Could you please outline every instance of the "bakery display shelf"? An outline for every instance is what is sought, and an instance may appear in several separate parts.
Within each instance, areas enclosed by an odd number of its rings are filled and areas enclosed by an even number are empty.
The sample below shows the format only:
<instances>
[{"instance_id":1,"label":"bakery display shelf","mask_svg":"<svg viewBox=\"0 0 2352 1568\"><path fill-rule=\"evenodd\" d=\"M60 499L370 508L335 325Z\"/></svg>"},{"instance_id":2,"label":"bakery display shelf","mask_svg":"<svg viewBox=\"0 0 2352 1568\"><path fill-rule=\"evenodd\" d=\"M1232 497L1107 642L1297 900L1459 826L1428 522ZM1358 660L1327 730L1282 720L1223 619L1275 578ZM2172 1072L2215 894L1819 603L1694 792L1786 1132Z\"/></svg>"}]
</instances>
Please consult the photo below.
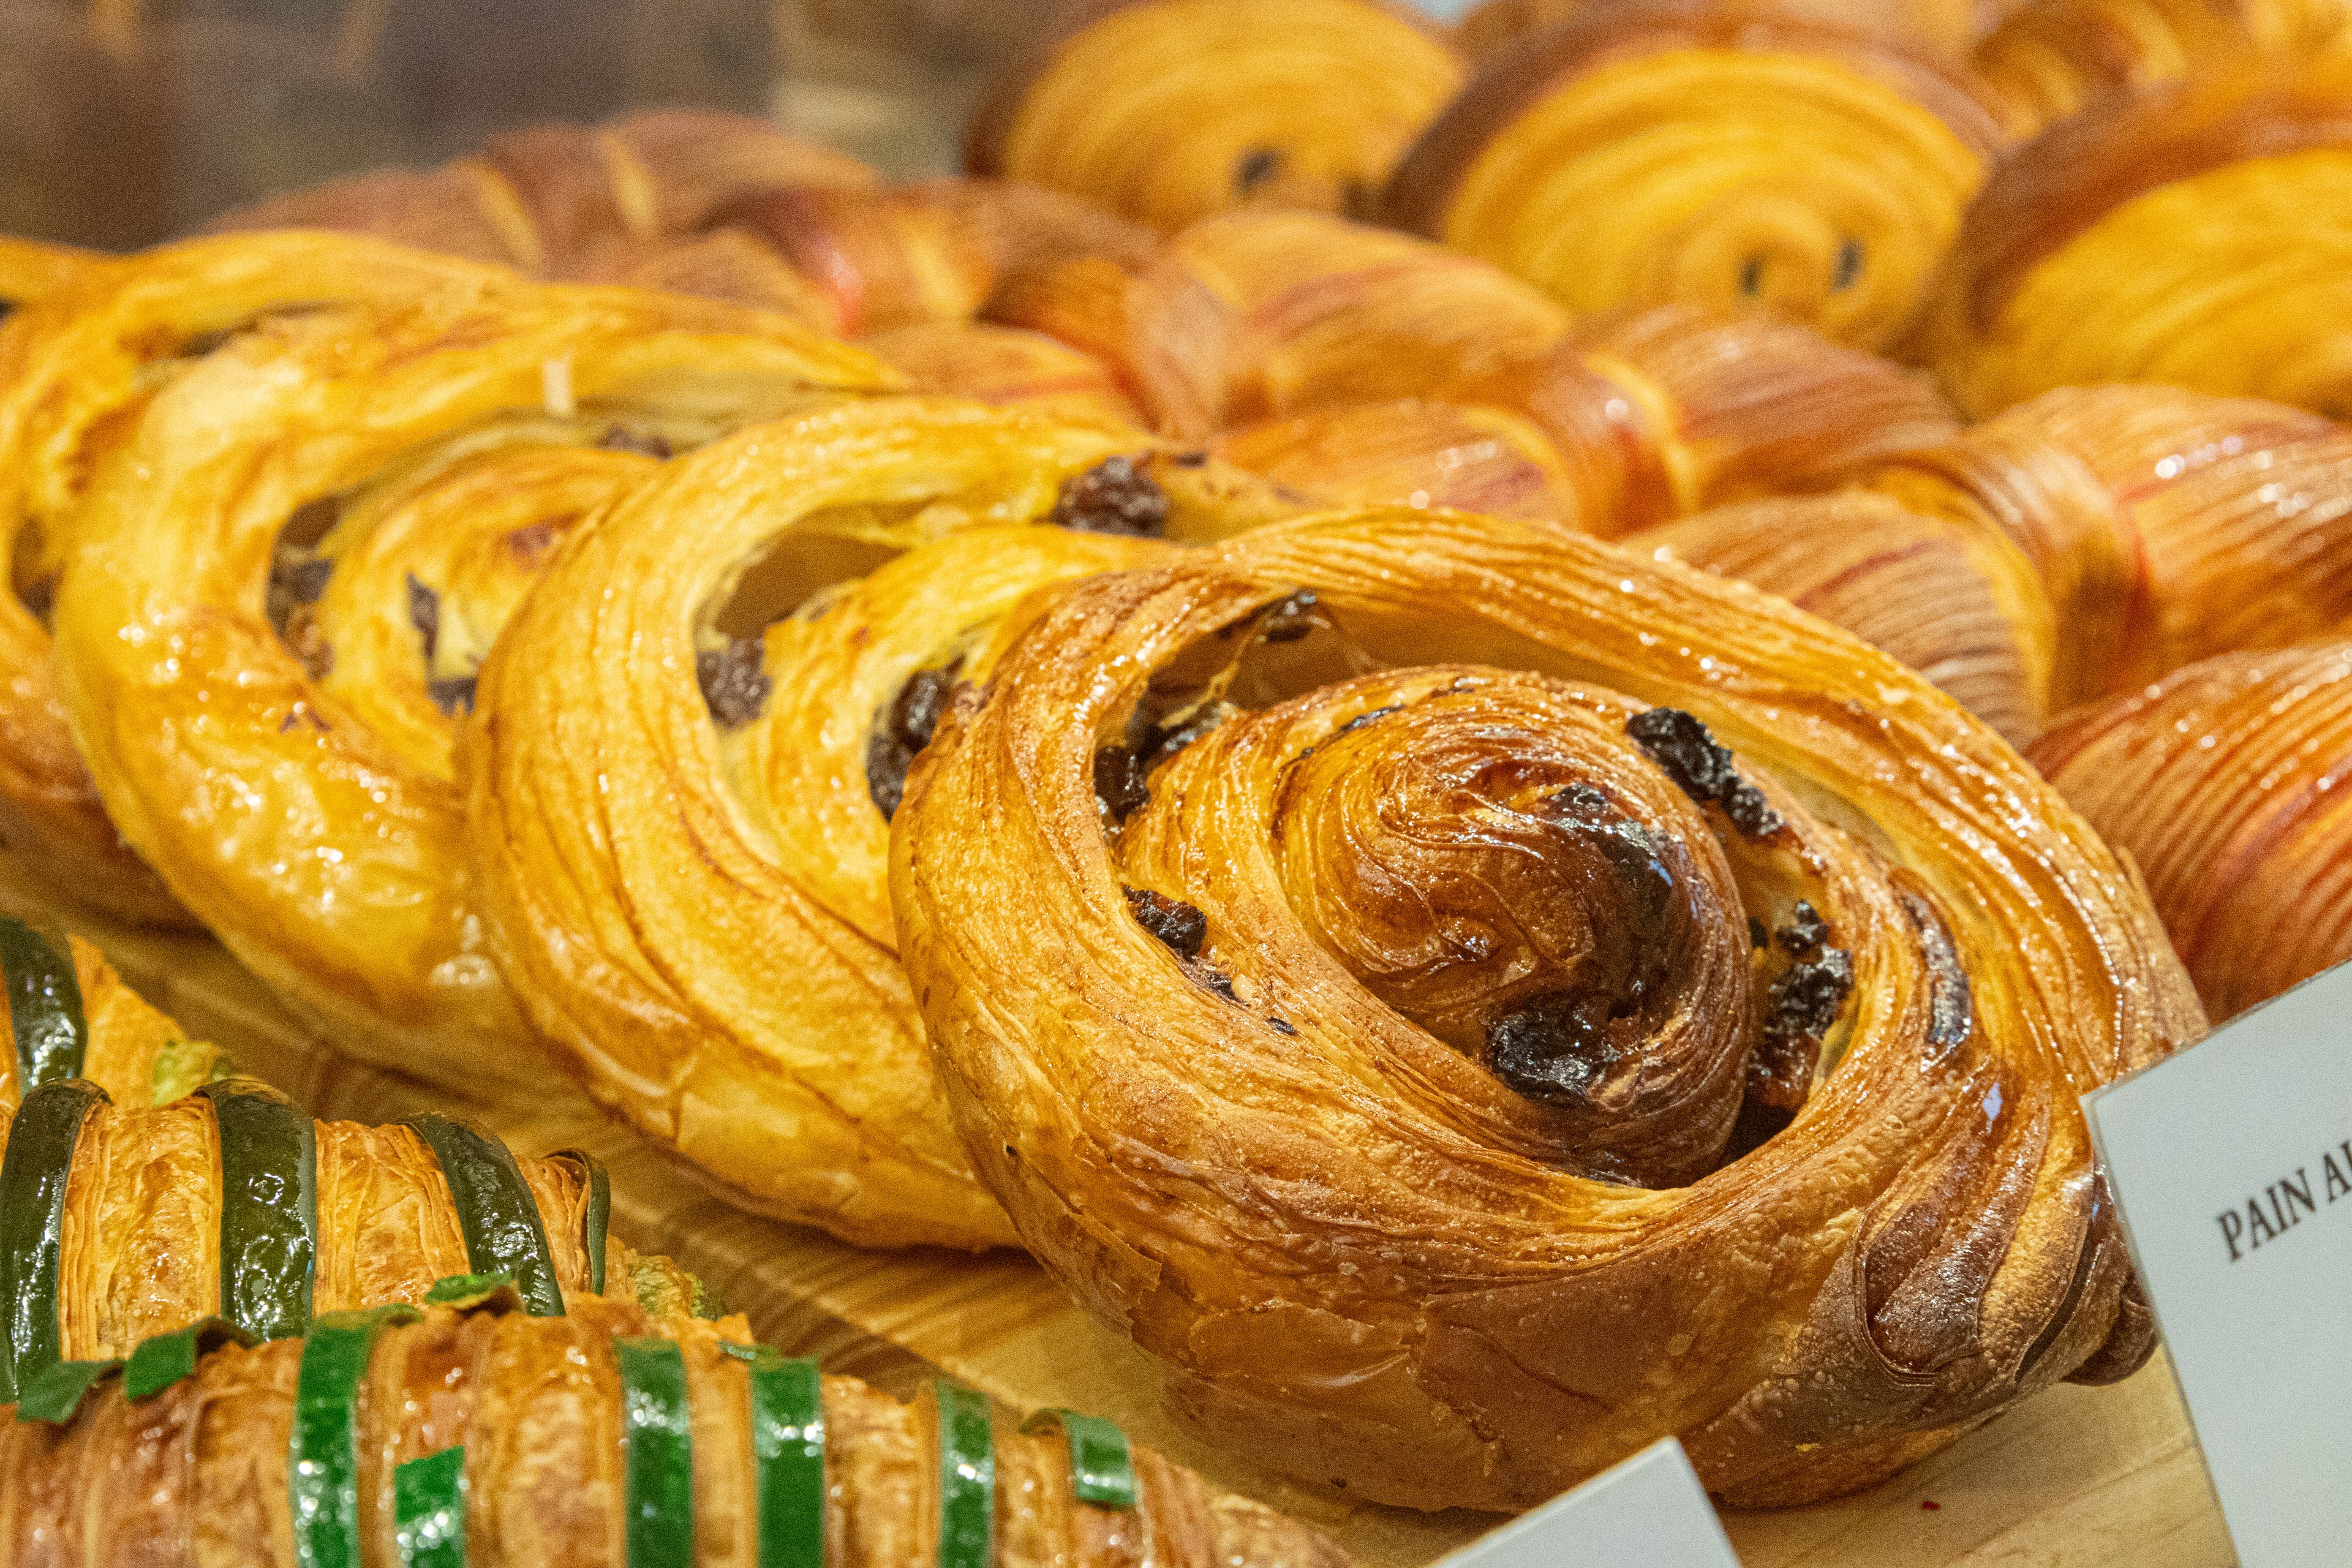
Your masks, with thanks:
<instances>
[{"instance_id":1,"label":"bakery display shelf","mask_svg":"<svg viewBox=\"0 0 2352 1568\"><path fill-rule=\"evenodd\" d=\"M1322 1525L1367 1566L1429 1563L1496 1523L1496 1516L1457 1510L1438 1516L1349 1502L1247 1466L1193 1439L1160 1413L1157 1369L1139 1350L1087 1318L1031 1261L1014 1255L862 1251L813 1231L740 1214L550 1069L550 1089L525 1100L485 1099L358 1065L336 1056L209 936L146 931L114 924L58 900L22 860L0 851L0 910L65 925L100 943L128 982L190 1029L231 1049L240 1068L281 1087L318 1116L381 1121L428 1107L475 1115L523 1152L585 1146L610 1167L614 1228L634 1244L665 1250L708 1282L767 1342L905 1395L940 1370L1019 1407L1069 1406L1105 1415L1213 1481ZM1868 1563L1883 1568L2080 1568L2128 1562L2137 1568L2222 1568L2235 1562L2167 1363L2162 1358L2117 1388L2059 1387L2016 1408L1890 1483L1838 1502L1782 1511L1727 1513L1726 1528L1748 1568Z\"/></svg>"}]
</instances>

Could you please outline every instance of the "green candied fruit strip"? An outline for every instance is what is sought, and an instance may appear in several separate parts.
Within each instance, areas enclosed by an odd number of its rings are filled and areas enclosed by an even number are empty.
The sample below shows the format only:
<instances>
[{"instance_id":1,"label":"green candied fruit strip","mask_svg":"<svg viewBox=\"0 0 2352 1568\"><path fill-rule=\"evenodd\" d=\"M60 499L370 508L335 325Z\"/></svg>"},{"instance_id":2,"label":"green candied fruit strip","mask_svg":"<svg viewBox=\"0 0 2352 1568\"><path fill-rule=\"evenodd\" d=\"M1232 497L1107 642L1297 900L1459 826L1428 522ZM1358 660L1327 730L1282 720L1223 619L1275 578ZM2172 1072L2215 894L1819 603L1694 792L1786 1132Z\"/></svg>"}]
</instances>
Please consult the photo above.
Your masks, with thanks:
<instances>
[{"instance_id":1,"label":"green candied fruit strip","mask_svg":"<svg viewBox=\"0 0 2352 1568\"><path fill-rule=\"evenodd\" d=\"M239 1078L205 1086L197 1092L211 1101L218 1129L223 1194L219 1225L221 1315L263 1341L299 1337L307 1328L313 1308L313 1279L318 1253L317 1164L314 1121L283 1094L255 1079Z\"/></svg>"},{"instance_id":2,"label":"green candied fruit strip","mask_svg":"<svg viewBox=\"0 0 2352 1568\"><path fill-rule=\"evenodd\" d=\"M235 1076L234 1064L226 1052L208 1042L176 1039L165 1043L159 1050L151 1077L151 1105L162 1106L184 1098L207 1084L222 1081Z\"/></svg>"},{"instance_id":3,"label":"green candied fruit strip","mask_svg":"<svg viewBox=\"0 0 2352 1568\"><path fill-rule=\"evenodd\" d=\"M120 1359L61 1362L53 1364L31 1380L16 1400L16 1419L19 1422L44 1422L62 1426L73 1420L88 1394L103 1379L120 1371L125 1363Z\"/></svg>"},{"instance_id":4,"label":"green candied fruit strip","mask_svg":"<svg viewBox=\"0 0 2352 1568\"><path fill-rule=\"evenodd\" d=\"M36 1087L25 1095L9 1129L5 1155L0 1155L0 1309L5 1310L5 1332L0 1332L0 1402L13 1402L21 1389L61 1359L62 1333L58 1311L58 1274L65 1205L74 1151L83 1122L91 1110L109 1100L103 1090L84 1079L73 1079Z\"/></svg>"},{"instance_id":5,"label":"green candied fruit strip","mask_svg":"<svg viewBox=\"0 0 2352 1568\"><path fill-rule=\"evenodd\" d=\"M37 1086L79 1078L88 1048L88 1024L72 961L21 920L0 915L0 972L5 972L5 989L17 1058L17 1083L20 1098Z\"/></svg>"},{"instance_id":6,"label":"green candied fruit strip","mask_svg":"<svg viewBox=\"0 0 2352 1568\"><path fill-rule=\"evenodd\" d=\"M394 1472L394 1539L401 1568L467 1568L467 1508L468 1485L465 1468L466 1449L458 1445L397 1466Z\"/></svg>"},{"instance_id":7,"label":"green candied fruit strip","mask_svg":"<svg viewBox=\"0 0 2352 1568\"><path fill-rule=\"evenodd\" d=\"M722 1347L729 1354L748 1363L751 1437L758 1502L758 1568L824 1568L825 1438L820 1373L814 1360L788 1358L769 1347L730 1343Z\"/></svg>"},{"instance_id":8,"label":"green candied fruit strip","mask_svg":"<svg viewBox=\"0 0 2352 1568\"><path fill-rule=\"evenodd\" d=\"M328 1313L314 1320L305 1339L298 1371L289 1459L289 1505L299 1568L361 1568L362 1562L357 1477L356 1396L366 1373L375 1337L386 1327L417 1319L416 1309L397 1303L359 1311Z\"/></svg>"},{"instance_id":9,"label":"green candied fruit strip","mask_svg":"<svg viewBox=\"0 0 2352 1568\"><path fill-rule=\"evenodd\" d=\"M992 1559L995 1468L990 1407L984 1395L942 1381L932 1384L939 1426L940 1533L937 1555L938 1568L987 1568Z\"/></svg>"},{"instance_id":10,"label":"green candied fruit strip","mask_svg":"<svg viewBox=\"0 0 2352 1568\"><path fill-rule=\"evenodd\" d=\"M682 1352L677 1342L662 1338L624 1338L614 1341L624 1392L625 1468L625 1533L628 1568L691 1568L695 1559L693 1462L687 1376Z\"/></svg>"},{"instance_id":11,"label":"green candied fruit strip","mask_svg":"<svg viewBox=\"0 0 2352 1568\"><path fill-rule=\"evenodd\" d=\"M125 1396L133 1401L146 1400L194 1373L203 1354L221 1344L233 1342L248 1347L260 1342L257 1336L219 1316L209 1316L180 1330L151 1337L138 1343L124 1364Z\"/></svg>"},{"instance_id":12,"label":"green candied fruit strip","mask_svg":"<svg viewBox=\"0 0 2352 1568\"><path fill-rule=\"evenodd\" d=\"M1037 1411L1023 1426L1024 1433L1035 1433L1057 1425L1066 1439L1075 1497L1081 1502L1107 1510L1131 1510L1139 1506L1139 1482L1133 1467L1131 1448L1122 1429L1107 1420L1058 1408Z\"/></svg>"},{"instance_id":13,"label":"green candied fruit strip","mask_svg":"<svg viewBox=\"0 0 2352 1568\"><path fill-rule=\"evenodd\" d=\"M404 1119L400 1124L416 1132L433 1152L452 1194L474 1274L509 1273L527 1311L537 1316L562 1316L565 1309L538 1205L510 1152L498 1137L468 1123L428 1113Z\"/></svg>"},{"instance_id":14,"label":"green candied fruit strip","mask_svg":"<svg viewBox=\"0 0 2352 1568\"><path fill-rule=\"evenodd\" d=\"M489 1274L467 1274L446 1277L435 1281L425 1295L425 1303L463 1309L479 1305L504 1293L517 1309L522 1305L515 1291L512 1276L505 1271Z\"/></svg>"},{"instance_id":15,"label":"green candied fruit strip","mask_svg":"<svg viewBox=\"0 0 2352 1568\"><path fill-rule=\"evenodd\" d=\"M611 1208L609 1174L602 1162L587 1151L576 1148L561 1151L550 1158L573 1160L579 1163L585 1176L587 1192L583 1222L583 1241L588 1262L589 1289L601 1296L606 1290L607 1245Z\"/></svg>"}]
</instances>

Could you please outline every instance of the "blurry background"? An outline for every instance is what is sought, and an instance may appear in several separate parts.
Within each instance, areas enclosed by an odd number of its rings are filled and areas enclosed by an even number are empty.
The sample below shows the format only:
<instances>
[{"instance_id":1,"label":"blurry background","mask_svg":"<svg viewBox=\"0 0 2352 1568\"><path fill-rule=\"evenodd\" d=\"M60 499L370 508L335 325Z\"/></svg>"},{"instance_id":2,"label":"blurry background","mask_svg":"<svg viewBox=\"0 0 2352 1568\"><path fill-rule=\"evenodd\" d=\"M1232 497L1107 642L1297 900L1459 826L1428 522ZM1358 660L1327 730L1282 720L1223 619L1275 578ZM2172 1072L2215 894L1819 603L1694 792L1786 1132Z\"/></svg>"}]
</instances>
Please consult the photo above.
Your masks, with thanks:
<instances>
[{"instance_id":1,"label":"blurry background","mask_svg":"<svg viewBox=\"0 0 2352 1568\"><path fill-rule=\"evenodd\" d=\"M507 128L551 119L590 121L635 105L689 105L761 113L903 175L951 171L962 117L985 74L1053 11L1045 0L0 0L0 230L115 248L153 242L258 196L363 166L436 163Z\"/></svg>"}]
</instances>

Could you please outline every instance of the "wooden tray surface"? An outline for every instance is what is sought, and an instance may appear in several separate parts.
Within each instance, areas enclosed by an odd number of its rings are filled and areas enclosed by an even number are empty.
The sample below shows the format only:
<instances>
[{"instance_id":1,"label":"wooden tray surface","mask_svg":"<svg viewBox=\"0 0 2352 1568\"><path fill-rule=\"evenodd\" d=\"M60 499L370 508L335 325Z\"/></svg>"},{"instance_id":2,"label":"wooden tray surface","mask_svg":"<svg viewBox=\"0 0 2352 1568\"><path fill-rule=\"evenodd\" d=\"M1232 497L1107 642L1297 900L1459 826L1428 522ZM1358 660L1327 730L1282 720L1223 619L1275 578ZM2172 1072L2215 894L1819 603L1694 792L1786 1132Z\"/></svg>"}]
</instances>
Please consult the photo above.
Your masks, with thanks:
<instances>
[{"instance_id":1,"label":"wooden tray surface","mask_svg":"<svg viewBox=\"0 0 2352 1568\"><path fill-rule=\"evenodd\" d=\"M48 891L26 864L0 851L0 909L60 922L102 946L127 981L191 1031L232 1049L241 1068L278 1085L320 1117L379 1122L429 1107L474 1114L525 1153L572 1146L591 1148L611 1169L614 1227L635 1247L674 1256L748 1317L761 1339L905 1395L940 1371L1023 1410L1062 1405L1104 1415L1212 1480L1322 1525L1369 1568L1407 1568L1432 1562L1500 1521L1465 1510L1433 1515L1350 1502L1302 1488L1201 1444L1162 1415L1154 1364L1132 1345L1093 1322L1024 1256L863 1252L814 1231L743 1215L705 1191L674 1161L602 1111L552 1070L548 1092L523 1103L488 1100L355 1063L333 1054L211 938L139 931L79 912ZM1725 1526L1748 1568L1869 1564L1875 1568L2225 1568L2235 1561L2167 1363L2162 1359L2116 1388L2059 1387L2003 1415L1891 1483L1841 1502L1774 1512L1726 1512Z\"/></svg>"}]
</instances>

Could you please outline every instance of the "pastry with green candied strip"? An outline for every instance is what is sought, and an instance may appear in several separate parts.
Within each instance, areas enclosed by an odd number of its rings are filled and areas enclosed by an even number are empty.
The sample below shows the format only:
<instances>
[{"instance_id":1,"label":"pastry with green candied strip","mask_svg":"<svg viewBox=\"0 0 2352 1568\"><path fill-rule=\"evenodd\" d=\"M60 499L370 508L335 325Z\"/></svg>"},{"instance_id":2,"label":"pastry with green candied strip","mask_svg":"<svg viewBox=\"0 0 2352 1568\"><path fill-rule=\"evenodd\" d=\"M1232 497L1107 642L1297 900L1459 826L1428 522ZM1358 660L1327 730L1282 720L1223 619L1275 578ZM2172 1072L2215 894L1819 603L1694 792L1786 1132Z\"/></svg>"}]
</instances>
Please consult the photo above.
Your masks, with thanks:
<instances>
[{"instance_id":1,"label":"pastry with green candied strip","mask_svg":"<svg viewBox=\"0 0 2352 1568\"><path fill-rule=\"evenodd\" d=\"M88 944L69 941L69 957L19 921L0 919L0 963L16 1048L6 1062L7 1127L0 1164L0 1402L60 1362L123 1358L146 1340L210 1320L259 1341L300 1336L320 1314L424 1300L436 1279L467 1273L504 1274L530 1312L558 1317L571 1301L610 1290L659 1310L711 1310L699 1283L665 1258L640 1256L608 1233L610 1190L602 1164L584 1151L520 1160L492 1133L464 1121L425 1113L383 1127L314 1120L268 1085L228 1074L226 1060L131 992Z\"/></svg>"},{"instance_id":2,"label":"pastry with green candied strip","mask_svg":"<svg viewBox=\"0 0 2352 1568\"><path fill-rule=\"evenodd\" d=\"M622 1300L584 1299L564 1318L532 1315L511 1283L496 1277L444 1280L428 1303L317 1316L303 1337L255 1345L224 1326L181 1332L137 1346L126 1360L59 1363L30 1385L0 1431L0 1562L91 1565L131 1560L338 1568L686 1568L723 1563L749 1568L989 1568L994 1564L1154 1564L1175 1568L1344 1568L1348 1558L1318 1533L1253 1501L1213 1493L1197 1475L1129 1442L1112 1424L1056 1410L1017 1425L973 1391L934 1383L909 1403L751 1342L742 1320L657 1316Z\"/></svg>"}]
</instances>

